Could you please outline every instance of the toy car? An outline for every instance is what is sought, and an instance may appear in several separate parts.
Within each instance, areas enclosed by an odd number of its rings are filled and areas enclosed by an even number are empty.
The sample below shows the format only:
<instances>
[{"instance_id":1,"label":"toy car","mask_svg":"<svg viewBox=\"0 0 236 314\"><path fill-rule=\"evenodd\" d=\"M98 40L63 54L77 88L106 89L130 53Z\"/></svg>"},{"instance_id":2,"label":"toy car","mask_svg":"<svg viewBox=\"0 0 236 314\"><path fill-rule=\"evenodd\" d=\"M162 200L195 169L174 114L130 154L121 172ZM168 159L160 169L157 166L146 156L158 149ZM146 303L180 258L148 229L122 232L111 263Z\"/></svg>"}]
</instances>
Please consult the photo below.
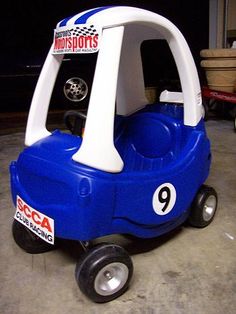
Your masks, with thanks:
<instances>
[{"instance_id":1,"label":"toy car","mask_svg":"<svg viewBox=\"0 0 236 314\"><path fill-rule=\"evenodd\" d=\"M142 9L119 7L101 7L83 12L59 22L55 30L54 41L45 62L34 93L28 119L25 141L26 147L17 160L12 162L10 167L12 195L16 210L13 226L13 235L17 244L26 251L32 253L40 253L51 249L56 243L56 238L79 240L87 251L76 266L76 279L82 291L95 302L107 302L121 295L127 288L132 277L133 267L131 259L126 251L116 244L103 243L91 248L87 245L93 239L112 234L128 234L143 238L155 237L168 232L188 220L195 227L206 227L213 219L217 205L217 196L214 189L204 185L209 173L211 159L210 144L206 134L202 113L201 92L196 68L188 46L182 34L170 21L159 15ZM65 120L75 134L69 134L57 130L51 133L45 127L50 97L64 53L98 53L96 66L87 115L76 112L67 112ZM182 93L164 91L160 96L160 102L149 106L145 97L145 91L140 50L141 42L149 39L165 39L168 43L176 63L182 87ZM86 119L83 137L81 133L81 120ZM74 126L69 123L71 117L75 119Z\"/></svg>"}]
</instances>

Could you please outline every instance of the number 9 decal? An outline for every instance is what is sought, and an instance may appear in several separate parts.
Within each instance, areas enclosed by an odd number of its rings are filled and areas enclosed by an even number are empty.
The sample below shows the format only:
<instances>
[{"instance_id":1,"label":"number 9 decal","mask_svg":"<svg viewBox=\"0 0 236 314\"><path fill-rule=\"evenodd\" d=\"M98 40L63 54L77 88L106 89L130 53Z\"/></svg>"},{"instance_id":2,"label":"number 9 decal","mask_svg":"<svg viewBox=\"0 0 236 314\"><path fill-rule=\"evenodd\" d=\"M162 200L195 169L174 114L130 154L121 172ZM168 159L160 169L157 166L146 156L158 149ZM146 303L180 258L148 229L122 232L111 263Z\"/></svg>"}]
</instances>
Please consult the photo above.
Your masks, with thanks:
<instances>
[{"instance_id":1,"label":"number 9 decal","mask_svg":"<svg viewBox=\"0 0 236 314\"><path fill-rule=\"evenodd\" d=\"M154 209L155 213L159 215L165 215L169 213L171 211L175 204L176 200L176 191L174 186L170 183L164 183L157 188L153 196L152 204Z\"/></svg>"}]
</instances>

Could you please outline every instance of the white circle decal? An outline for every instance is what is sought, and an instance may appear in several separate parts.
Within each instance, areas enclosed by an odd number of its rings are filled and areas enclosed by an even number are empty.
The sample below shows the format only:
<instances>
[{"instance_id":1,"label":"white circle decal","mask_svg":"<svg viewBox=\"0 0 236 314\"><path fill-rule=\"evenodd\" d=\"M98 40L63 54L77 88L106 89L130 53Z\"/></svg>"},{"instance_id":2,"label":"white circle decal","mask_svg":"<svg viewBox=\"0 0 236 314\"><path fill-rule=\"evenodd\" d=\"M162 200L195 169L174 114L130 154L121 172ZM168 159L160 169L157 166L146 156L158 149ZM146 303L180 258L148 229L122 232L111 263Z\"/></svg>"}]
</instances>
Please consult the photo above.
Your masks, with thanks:
<instances>
[{"instance_id":1,"label":"white circle decal","mask_svg":"<svg viewBox=\"0 0 236 314\"><path fill-rule=\"evenodd\" d=\"M176 191L174 186L170 183L164 183L158 187L153 195L152 203L155 213L159 215L165 215L169 213L171 211L175 204L176 200Z\"/></svg>"}]
</instances>

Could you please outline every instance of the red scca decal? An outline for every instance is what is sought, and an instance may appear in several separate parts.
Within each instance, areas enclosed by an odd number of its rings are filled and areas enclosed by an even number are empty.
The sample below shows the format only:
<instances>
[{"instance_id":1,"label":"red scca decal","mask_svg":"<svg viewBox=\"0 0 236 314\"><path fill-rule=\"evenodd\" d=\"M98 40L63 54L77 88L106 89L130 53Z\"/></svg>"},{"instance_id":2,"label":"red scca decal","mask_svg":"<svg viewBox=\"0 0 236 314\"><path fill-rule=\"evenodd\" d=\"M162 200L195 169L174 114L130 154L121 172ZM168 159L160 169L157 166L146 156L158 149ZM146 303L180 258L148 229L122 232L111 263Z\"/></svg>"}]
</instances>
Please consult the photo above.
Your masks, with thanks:
<instances>
[{"instance_id":1,"label":"red scca decal","mask_svg":"<svg viewBox=\"0 0 236 314\"><path fill-rule=\"evenodd\" d=\"M54 220L51 218L41 213L27 204L18 196L17 197L16 212L14 218L24 225L28 228L38 236L47 242L53 244L54 242Z\"/></svg>"}]
</instances>

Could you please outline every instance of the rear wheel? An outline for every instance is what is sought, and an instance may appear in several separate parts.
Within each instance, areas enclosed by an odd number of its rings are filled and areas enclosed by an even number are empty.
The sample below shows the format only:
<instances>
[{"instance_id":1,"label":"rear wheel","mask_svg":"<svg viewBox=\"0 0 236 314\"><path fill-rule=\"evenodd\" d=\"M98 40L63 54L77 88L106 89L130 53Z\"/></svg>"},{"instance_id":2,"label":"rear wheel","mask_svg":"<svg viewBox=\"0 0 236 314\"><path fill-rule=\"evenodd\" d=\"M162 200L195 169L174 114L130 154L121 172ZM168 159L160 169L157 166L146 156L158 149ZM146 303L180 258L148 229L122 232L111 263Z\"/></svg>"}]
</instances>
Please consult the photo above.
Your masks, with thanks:
<instances>
[{"instance_id":1,"label":"rear wheel","mask_svg":"<svg viewBox=\"0 0 236 314\"><path fill-rule=\"evenodd\" d=\"M52 245L46 242L40 238L26 227L16 220L14 219L12 227L12 231L13 237L17 245L22 249L28 253L35 254L43 253L52 250L56 248L56 245Z\"/></svg>"},{"instance_id":2,"label":"rear wheel","mask_svg":"<svg viewBox=\"0 0 236 314\"><path fill-rule=\"evenodd\" d=\"M195 227L202 228L206 227L207 226L211 223L214 218L215 213L217 208L217 201L218 203L217 195L216 191L211 187L204 185L202 185L194 199L191 208L190 214L188 220L190 224L191 225Z\"/></svg>"}]
</instances>

